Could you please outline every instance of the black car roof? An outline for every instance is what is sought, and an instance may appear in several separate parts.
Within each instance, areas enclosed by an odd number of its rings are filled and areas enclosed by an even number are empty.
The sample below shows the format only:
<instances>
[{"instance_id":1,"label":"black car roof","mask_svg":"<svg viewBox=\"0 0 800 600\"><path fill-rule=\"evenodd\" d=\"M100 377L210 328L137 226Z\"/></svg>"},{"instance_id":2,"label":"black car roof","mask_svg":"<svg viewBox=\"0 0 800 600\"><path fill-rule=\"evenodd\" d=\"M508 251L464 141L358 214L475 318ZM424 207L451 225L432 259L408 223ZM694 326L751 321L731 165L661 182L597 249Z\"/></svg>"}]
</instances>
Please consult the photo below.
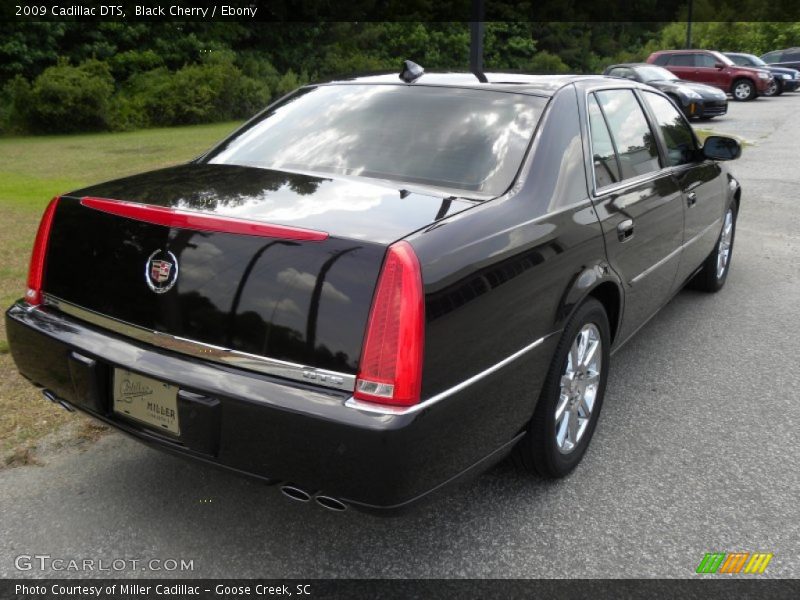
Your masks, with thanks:
<instances>
[{"instance_id":1,"label":"black car roof","mask_svg":"<svg viewBox=\"0 0 800 600\"><path fill-rule=\"evenodd\" d=\"M487 83L480 82L474 74L463 73L426 73L412 83L405 83L398 77L397 73L383 74L326 82L319 85L352 84L385 84L469 88L525 93L543 96L552 96L560 89L573 83L581 85L619 83L619 78L610 78L599 75L537 75L513 73L485 73ZM630 85L636 85L634 81Z\"/></svg>"}]
</instances>

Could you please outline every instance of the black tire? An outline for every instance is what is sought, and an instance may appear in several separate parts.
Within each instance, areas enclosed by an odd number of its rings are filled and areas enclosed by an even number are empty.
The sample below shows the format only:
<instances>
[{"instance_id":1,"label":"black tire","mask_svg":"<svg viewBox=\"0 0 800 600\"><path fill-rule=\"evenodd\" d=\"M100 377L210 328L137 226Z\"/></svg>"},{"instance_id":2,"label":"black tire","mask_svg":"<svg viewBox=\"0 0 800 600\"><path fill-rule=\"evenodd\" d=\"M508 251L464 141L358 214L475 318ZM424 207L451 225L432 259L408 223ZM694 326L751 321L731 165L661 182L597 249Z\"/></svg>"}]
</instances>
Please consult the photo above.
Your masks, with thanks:
<instances>
[{"instance_id":1,"label":"black tire","mask_svg":"<svg viewBox=\"0 0 800 600\"><path fill-rule=\"evenodd\" d=\"M735 204L728 207L723 220L723 226L714 248L704 262L701 271L694 277L690 283L691 288L710 293L715 293L722 289L726 282L730 268L735 238L737 212ZM726 220L729 212L731 216L731 229L728 250L728 256L724 268L720 275L718 262L719 258L720 246L723 240L723 236L725 232Z\"/></svg>"},{"instance_id":2,"label":"black tire","mask_svg":"<svg viewBox=\"0 0 800 600\"><path fill-rule=\"evenodd\" d=\"M764 93L764 96L768 97L772 97L781 95L784 91L783 86L781 81L775 78L773 81Z\"/></svg>"},{"instance_id":3,"label":"black tire","mask_svg":"<svg viewBox=\"0 0 800 600\"><path fill-rule=\"evenodd\" d=\"M755 85L751 80L744 78L735 80L731 88L731 91L734 101L751 101L757 97L757 89Z\"/></svg>"},{"instance_id":4,"label":"black tire","mask_svg":"<svg viewBox=\"0 0 800 600\"><path fill-rule=\"evenodd\" d=\"M594 298L588 298L574 313L565 327L561 338L557 346L533 416L527 427L527 434L516 446L513 456L517 466L546 478L561 478L570 473L580 462L590 442L602 407L610 361L610 327L606 312L602 304ZM567 367L570 348L583 327L593 323L599 332L601 359L599 378L589 419L582 435L573 449L566 454L559 450L556 438L556 411L561 395L561 378Z\"/></svg>"}]
</instances>

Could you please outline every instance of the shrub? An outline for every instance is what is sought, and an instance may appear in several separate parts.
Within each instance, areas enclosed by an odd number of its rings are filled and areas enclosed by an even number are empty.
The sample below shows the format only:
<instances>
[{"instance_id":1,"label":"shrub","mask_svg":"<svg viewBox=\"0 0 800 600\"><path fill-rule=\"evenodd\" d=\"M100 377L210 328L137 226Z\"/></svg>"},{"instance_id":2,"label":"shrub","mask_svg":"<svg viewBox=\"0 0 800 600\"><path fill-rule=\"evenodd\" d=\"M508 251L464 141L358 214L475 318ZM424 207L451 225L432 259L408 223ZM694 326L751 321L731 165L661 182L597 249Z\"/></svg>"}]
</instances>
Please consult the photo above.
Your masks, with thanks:
<instances>
[{"instance_id":1,"label":"shrub","mask_svg":"<svg viewBox=\"0 0 800 600\"><path fill-rule=\"evenodd\" d=\"M193 124L241 118L250 115L267 104L271 94L268 84L246 76L227 58L220 60L210 60L202 64L187 65L173 74L163 67L132 77L118 100L117 126L123 128L132 126Z\"/></svg>"},{"instance_id":2,"label":"shrub","mask_svg":"<svg viewBox=\"0 0 800 600\"><path fill-rule=\"evenodd\" d=\"M559 56L550 53L546 51L540 51L531 59L528 67L531 72L538 73L566 73L570 71L569 66L564 63Z\"/></svg>"},{"instance_id":3,"label":"shrub","mask_svg":"<svg viewBox=\"0 0 800 600\"><path fill-rule=\"evenodd\" d=\"M21 75L17 75L7 83L3 91L2 98L2 114L0 118L3 133L17 133L24 132L26 128L28 108L31 106L31 87L29 82Z\"/></svg>"},{"instance_id":4,"label":"shrub","mask_svg":"<svg viewBox=\"0 0 800 600\"><path fill-rule=\"evenodd\" d=\"M31 131L40 132L72 132L108 129L108 109L110 100L114 90L114 82L106 64L96 60L89 60L76 67L62 62L45 70L37 77L28 93L18 81L13 102L24 122Z\"/></svg>"}]
</instances>

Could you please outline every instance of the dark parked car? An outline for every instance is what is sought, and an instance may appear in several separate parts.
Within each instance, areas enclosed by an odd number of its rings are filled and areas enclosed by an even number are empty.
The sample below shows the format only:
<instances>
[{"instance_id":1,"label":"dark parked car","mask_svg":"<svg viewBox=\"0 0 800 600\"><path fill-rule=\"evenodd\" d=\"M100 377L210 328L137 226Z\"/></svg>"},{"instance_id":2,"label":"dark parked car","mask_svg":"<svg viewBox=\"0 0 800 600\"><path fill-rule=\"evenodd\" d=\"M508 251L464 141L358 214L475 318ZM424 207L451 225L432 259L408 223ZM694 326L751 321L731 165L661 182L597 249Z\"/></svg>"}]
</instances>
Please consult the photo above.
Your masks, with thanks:
<instances>
[{"instance_id":1,"label":"dark parked car","mask_svg":"<svg viewBox=\"0 0 800 600\"><path fill-rule=\"evenodd\" d=\"M780 95L785 91L792 92L796 90L800 87L800 71L793 69L773 66L766 63L761 59L752 54L728 52L724 54L737 65L765 69L770 72L773 77L772 83L765 92L765 96L775 96Z\"/></svg>"},{"instance_id":2,"label":"dark parked car","mask_svg":"<svg viewBox=\"0 0 800 600\"><path fill-rule=\"evenodd\" d=\"M686 116L690 118L708 119L726 114L728 106L727 95L715 87L683 80L662 67L646 63L627 63L609 66L603 74L610 76L621 77L647 84L662 91L674 101L683 111Z\"/></svg>"},{"instance_id":3,"label":"dark parked car","mask_svg":"<svg viewBox=\"0 0 800 600\"><path fill-rule=\"evenodd\" d=\"M578 464L588 445L602 405L612 350L621 346L688 281L711 293L721 289L727 278L741 193L739 184L717 160L736 159L741 149L734 139L710 136L701 147L686 119L663 93L630 81L602 77L489 75L487 84L463 74L410 76L380 76L304 87L272 105L203 156L189 163L96 185L56 197L46 209L36 238L25 297L6 312L7 335L16 365L52 401L81 410L157 448L278 483L288 496L331 508L398 509L467 474L481 471L513 450L522 466L549 477L563 476Z\"/></svg>"},{"instance_id":4,"label":"dark parked car","mask_svg":"<svg viewBox=\"0 0 800 600\"><path fill-rule=\"evenodd\" d=\"M678 50L653 52L648 58L646 62L664 67L682 79L708 84L730 94L736 101L748 101L766 93L773 80L769 72L763 69L739 66L719 52L706 50Z\"/></svg>"},{"instance_id":5,"label":"dark parked car","mask_svg":"<svg viewBox=\"0 0 800 600\"><path fill-rule=\"evenodd\" d=\"M800 47L795 47L787 49L768 52L760 57L763 61L771 66L790 68L800 70Z\"/></svg>"}]
</instances>

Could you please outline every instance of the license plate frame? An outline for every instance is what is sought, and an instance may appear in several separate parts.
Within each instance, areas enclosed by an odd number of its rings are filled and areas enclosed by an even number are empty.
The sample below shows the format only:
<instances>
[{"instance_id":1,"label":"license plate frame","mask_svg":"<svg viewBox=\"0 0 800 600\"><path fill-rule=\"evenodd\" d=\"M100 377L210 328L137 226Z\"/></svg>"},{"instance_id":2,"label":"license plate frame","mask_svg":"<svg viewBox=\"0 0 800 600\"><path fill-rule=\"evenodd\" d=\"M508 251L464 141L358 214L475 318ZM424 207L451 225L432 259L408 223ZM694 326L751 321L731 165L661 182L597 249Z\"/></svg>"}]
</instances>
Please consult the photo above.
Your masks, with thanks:
<instances>
[{"instance_id":1,"label":"license plate frame","mask_svg":"<svg viewBox=\"0 0 800 600\"><path fill-rule=\"evenodd\" d=\"M113 377L113 409L114 413L133 420L161 433L165 433L176 437L180 436L180 426L177 403L178 387L174 385L121 368L114 368Z\"/></svg>"}]
</instances>

